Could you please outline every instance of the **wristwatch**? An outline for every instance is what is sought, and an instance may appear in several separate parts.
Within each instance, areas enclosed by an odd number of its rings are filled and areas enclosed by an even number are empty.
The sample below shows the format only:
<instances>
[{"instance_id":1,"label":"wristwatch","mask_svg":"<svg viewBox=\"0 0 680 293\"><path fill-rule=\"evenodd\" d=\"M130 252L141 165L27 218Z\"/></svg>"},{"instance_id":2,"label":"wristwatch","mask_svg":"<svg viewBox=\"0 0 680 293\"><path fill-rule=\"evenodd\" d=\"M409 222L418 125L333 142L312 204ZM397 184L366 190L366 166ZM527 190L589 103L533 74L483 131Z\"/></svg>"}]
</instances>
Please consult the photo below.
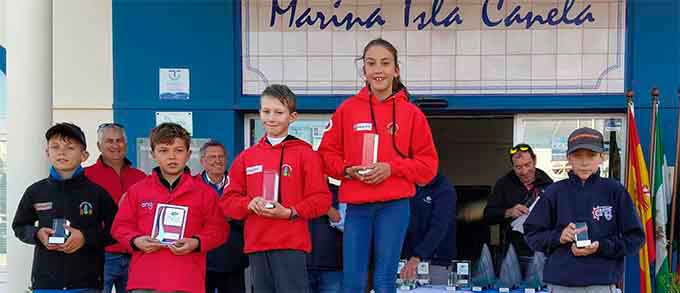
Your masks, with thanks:
<instances>
[{"instance_id":1,"label":"wristwatch","mask_svg":"<svg viewBox=\"0 0 680 293\"><path fill-rule=\"evenodd\" d=\"M297 219L299 216L297 212L294 208L290 208L291 212L289 219L290 220L292 221L293 220Z\"/></svg>"}]
</instances>

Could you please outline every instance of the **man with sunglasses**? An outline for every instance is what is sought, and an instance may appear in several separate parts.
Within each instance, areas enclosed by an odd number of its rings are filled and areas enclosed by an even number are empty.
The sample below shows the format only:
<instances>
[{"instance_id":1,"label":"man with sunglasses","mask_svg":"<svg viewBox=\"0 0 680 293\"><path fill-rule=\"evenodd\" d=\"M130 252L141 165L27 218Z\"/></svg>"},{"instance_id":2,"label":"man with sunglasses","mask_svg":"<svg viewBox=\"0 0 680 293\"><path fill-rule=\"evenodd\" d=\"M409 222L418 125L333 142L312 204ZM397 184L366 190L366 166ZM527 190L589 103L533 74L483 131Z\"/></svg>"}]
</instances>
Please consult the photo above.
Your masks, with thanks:
<instances>
[{"instance_id":1,"label":"man with sunglasses","mask_svg":"<svg viewBox=\"0 0 680 293\"><path fill-rule=\"evenodd\" d=\"M85 169L85 176L106 190L117 204L129 187L146 177L145 173L131 166L131 162L127 158L127 139L123 125L116 123L102 123L97 130L97 146L101 154L96 163ZM115 285L116 292L126 292L127 276L130 259L130 252L126 250L124 245L116 243L105 248L104 287L104 293L110 293Z\"/></svg>"},{"instance_id":2,"label":"man with sunglasses","mask_svg":"<svg viewBox=\"0 0 680 293\"><path fill-rule=\"evenodd\" d=\"M529 213L529 208L533 203L553 181L545 172L536 167L536 156L529 144L519 144L509 149L509 158L512 164L512 170L497 181L489 198L483 215L489 225L500 224L501 237L504 250L506 250L509 244L513 245L518 255L523 271L530 262L533 252L526 242L522 233L513 230L510 224L514 220Z\"/></svg>"}]
</instances>

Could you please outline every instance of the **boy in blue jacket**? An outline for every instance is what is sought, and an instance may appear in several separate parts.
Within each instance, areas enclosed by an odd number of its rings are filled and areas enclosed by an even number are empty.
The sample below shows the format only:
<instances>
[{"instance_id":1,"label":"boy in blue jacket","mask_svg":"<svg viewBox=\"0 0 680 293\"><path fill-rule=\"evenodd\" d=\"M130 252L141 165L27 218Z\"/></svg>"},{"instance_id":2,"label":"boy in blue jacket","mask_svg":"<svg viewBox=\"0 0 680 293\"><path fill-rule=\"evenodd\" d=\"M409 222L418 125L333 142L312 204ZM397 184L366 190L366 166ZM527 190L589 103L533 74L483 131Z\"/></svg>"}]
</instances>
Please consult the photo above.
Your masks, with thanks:
<instances>
[{"instance_id":1,"label":"boy in blue jacket","mask_svg":"<svg viewBox=\"0 0 680 293\"><path fill-rule=\"evenodd\" d=\"M525 237L531 248L546 253L547 259L544 270L544 280L552 292L614 292L615 286L622 278L624 257L636 253L644 242L645 235L629 194L618 181L600 177L599 166L603 160L603 136L599 131L589 128L580 128L571 133L568 139L567 157L572 168L568 178L553 184L545 192L544 197L539 200L524 224ZM592 244L579 248L576 244L576 222L584 222L587 226L587 232Z\"/></svg>"},{"instance_id":2,"label":"boy in blue jacket","mask_svg":"<svg viewBox=\"0 0 680 293\"><path fill-rule=\"evenodd\" d=\"M422 261L430 261L430 268L431 282L435 285L446 285L448 276L448 267L456 256L456 204L457 200L456 193L452 185L444 175L438 173L431 182L424 186L417 186L415 196L410 199L410 209L411 215L407 233L402 250L402 257L408 260L400 273L402 279L416 279L417 265Z\"/></svg>"}]
</instances>

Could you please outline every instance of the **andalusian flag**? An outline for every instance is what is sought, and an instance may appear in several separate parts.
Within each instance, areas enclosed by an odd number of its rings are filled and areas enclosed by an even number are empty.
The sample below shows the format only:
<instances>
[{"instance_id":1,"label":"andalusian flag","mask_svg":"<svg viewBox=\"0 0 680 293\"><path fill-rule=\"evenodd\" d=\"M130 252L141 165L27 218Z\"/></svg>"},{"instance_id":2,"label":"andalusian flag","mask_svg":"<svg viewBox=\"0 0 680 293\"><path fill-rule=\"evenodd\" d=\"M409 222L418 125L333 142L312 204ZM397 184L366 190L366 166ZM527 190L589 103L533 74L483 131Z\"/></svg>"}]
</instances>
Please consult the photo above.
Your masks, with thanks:
<instances>
[{"instance_id":1,"label":"andalusian flag","mask_svg":"<svg viewBox=\"0 0 680 293\"><path fill-rule=\"evenodd\" d=\"M655 147L654 156L655 160L654 167L654 187L653 192L654 200L653 219L654 217L656 240L656 260L655 264L656 292L669 292L668 286L669 281L662 278L669 278L669 266L666 246L667 240L666 228L668 223L668 206L671 199L670 182L668 177L669 171L667 162L663 146L660 123L660 115L657 113L655 129Z\"/></svg>"},{"instance_id":2,"label":"andalusian flag","mask_svg":"<svg viewBox=\"0 0 680 293\"><path fill-rule=\"evenodd\" d=\"M628 159L627 174L628 178L627 183L627 189L634 203L640 217L646 236L646 240L639 253L640 287L640 293L652 293L651 277L650 270L650 264L654 263L656 255L654 229L652 219L652 209L649 185L649 177L639 137L633 112L632 106L628 113Z\"/></svg>"}]
</instances>

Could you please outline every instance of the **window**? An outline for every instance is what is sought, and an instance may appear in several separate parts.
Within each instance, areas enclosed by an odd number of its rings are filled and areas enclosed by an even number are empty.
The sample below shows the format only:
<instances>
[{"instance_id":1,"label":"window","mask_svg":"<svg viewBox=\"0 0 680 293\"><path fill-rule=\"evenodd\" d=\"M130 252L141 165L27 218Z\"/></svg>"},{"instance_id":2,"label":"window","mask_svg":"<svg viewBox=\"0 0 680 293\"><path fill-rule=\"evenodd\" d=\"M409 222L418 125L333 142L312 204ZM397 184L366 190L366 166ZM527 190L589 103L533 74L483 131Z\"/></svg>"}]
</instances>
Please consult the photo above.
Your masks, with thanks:
<instances>
[{"instance_id":1,"label":"window","mask_svg":"<svg viewBox=\"0 0 680 293\"><path fill-rule=\"evenodd\" d=\"M623 164L625 164L625 153L626 133L625 114L528 114L515 116L515 128L514 143L526 143L532 146L537 156L537 167L545 172L554 180L567 179L569 168L566 156L568 135L574 130L581 127L590 127L601 131L604 136L605 157L601 169L601 176L617 178L623 182Z\"/></svg>"}]
</instances>

